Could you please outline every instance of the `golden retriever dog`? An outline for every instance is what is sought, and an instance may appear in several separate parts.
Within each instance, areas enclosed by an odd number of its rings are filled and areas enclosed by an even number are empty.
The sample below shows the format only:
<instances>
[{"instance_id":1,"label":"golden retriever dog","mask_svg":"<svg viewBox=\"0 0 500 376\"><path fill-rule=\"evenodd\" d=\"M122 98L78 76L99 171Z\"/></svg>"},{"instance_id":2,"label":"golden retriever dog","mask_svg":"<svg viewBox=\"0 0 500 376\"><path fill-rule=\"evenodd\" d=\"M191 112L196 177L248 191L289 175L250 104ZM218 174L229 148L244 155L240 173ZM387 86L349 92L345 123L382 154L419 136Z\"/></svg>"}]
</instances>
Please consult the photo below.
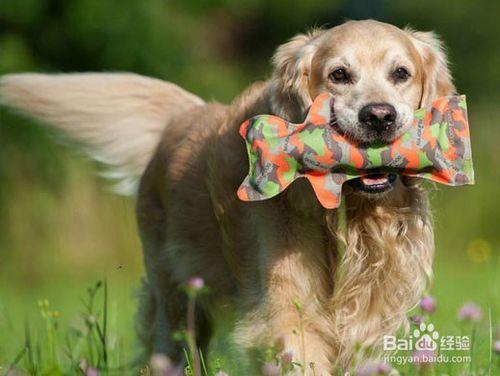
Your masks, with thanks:
<instances>
[{"instance_id":1,"label":"golden retriever dog","mask_svg":"<svg viewBox=\"0 0 500 376\"><path fill-rule=\"evenodd\" d=\"M213 332L214 313L222 302L233 307L237 316L231 339L249 353L279 343L304 365L306 374L326 375L348 369L358 348L370 349L377 356L383 334L391 334L406 324L406 314L417 302L432 275L433 229L426 195L418 180L387 175L358 179L343 188L343 208L334 211L322 208L307 181L298 181L278 197L260 202L240 202L235 194L248 169L246 147L237 130L243 121L257 114L273 114L293 122L301 122L314 98L325 90L334 94L338 125L354 139L365 143L394 141L410 125L413 111L439 97L455 93L441 41L432 33L414 31L371 20L347 22L334 28L297 35L278 48L272 60L274 69L268 81L254 83L229 105L207 103L173 84L132 74L12 74L0 78L0 101L61 130L87 148L91 156L111 166L110 176L121 179L119 190L129 193L138 180L137 215L147 274L140 300L137 327L145 355L164 354L176 365L184 359L180 343L171 340L171 331L183 327L186 313L183 295L177 287L193 276L201 276L211 288L200 312L198 340L205 347Z\"/></svg>"}]
</instances>

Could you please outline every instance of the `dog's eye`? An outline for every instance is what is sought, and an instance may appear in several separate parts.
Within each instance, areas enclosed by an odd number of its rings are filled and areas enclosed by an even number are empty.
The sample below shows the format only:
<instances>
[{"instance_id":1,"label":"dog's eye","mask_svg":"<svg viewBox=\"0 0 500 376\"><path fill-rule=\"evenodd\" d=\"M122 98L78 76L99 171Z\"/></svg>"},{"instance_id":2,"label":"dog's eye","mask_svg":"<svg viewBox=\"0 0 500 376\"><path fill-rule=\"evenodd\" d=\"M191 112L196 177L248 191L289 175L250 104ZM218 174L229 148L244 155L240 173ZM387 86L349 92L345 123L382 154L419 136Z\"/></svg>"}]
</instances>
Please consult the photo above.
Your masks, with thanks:
<instances>
[{"instance_id":1,"label":"dog's eye","mask_svg":"<svg viewBox=\"0 0 500 376\"><path fill-rule=\"evenodd\" d=\"M410 74L406 68L402 67L398 67L392 74L394 81L399 82L403 82L408 80L410 76Z\"/></svg>"},{"instance_id":2,"label":"dog's eye","mask_svg":"<svg viewBox=\"0 0 500 376\"><path fill-rule=\"evenodd\" d=\"M332 81L336 83L349 83L350 79L350 77L346 70L342 68L338 68L333 71L329 76Z\"/></svg>"}]
</instances>

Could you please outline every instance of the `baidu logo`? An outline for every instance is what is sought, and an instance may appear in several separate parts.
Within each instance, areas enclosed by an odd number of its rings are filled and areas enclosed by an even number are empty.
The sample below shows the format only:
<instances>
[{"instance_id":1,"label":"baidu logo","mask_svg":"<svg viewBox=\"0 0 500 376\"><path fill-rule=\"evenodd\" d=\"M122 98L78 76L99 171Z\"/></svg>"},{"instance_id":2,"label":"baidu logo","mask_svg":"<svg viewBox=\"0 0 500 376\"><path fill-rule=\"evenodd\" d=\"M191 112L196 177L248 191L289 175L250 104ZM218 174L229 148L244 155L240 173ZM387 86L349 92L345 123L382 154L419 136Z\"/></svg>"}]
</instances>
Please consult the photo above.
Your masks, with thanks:
<instances>
[{"instance_id":1,"label":"baidu logo","mask_svg":"<svg viewBox=\"0 0 500 376\"><path fill-rule=\"evenodd\" d=\"M416 350L421 351L428 350L433 351L438 348L439 333L435 329L434 325L430 323L429 324L421 323L419 327L414 330L409 338L402 339L398 339L394 336L389 336L387 335L383 337L383 351L408 350Z\"/></svg>"}]
</instances>

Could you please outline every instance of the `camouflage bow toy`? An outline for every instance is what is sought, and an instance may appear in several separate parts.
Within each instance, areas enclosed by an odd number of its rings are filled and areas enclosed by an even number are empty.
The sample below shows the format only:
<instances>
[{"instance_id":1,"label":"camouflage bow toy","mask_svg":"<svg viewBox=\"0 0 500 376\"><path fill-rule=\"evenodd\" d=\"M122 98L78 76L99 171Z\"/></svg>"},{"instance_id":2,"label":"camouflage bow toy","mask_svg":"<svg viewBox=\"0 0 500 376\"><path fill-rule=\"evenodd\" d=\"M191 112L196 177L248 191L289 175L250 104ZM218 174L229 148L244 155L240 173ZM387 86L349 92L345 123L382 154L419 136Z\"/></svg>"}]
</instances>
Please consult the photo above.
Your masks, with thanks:
<instances>
[{"instance_id":1,"label":"camouflage bow toy","mask_svg":"<svg viewBox=\"0 0 500 376\"><path fill-rule=\"evenodd\" d=\"M474 180L465 96L455 96L443 97L435 100L430 108L421 108L414 113L414 120L409 130L391 144L385 145L365 147L354 142L345 137L336 125L333 110L334 99L331 94L325 93L318 96L313 103L303 124L293 124L273 115L258 115L244 122L240 128L240 135L245 139L249 160L249 173L237 191L239 198L244 201L256 201L272 198L284 190L297 178L304 177L309 180L318 199L325 208L336 208L340 205L341 187L345 181L363 176L384 172L398 173L404 175L424 178L440 183L453 186L473 184Z\"/></svg>"}]
</instances>

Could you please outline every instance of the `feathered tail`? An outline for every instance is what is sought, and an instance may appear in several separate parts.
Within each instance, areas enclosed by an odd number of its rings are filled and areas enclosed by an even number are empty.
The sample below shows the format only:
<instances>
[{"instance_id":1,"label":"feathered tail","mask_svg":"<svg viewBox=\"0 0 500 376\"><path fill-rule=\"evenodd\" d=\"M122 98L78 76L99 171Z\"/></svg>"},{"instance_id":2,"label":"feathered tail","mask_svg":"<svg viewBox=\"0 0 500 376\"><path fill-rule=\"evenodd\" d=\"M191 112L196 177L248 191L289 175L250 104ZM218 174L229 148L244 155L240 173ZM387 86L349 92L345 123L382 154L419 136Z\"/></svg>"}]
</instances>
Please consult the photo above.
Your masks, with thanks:
<instances>
[{"instance_id":1,"label":"feathered tail","mask_svg":"<svg viewBox=\"0 0 500 376\"><path fill-rule=\"evenodd\" d=\"M173 84L156 79L130 74L105 74L97 73L48 75L27 73L6 75L0 78L0 103L12 107L53 127L60 130L72 139L80 143L91 157L109 166L106 177L119 180L115 190L123 194L133 194L138 181L150 159L170 118L176 113L204 103L201 99Z\"/></svg>"}]
</instances>

